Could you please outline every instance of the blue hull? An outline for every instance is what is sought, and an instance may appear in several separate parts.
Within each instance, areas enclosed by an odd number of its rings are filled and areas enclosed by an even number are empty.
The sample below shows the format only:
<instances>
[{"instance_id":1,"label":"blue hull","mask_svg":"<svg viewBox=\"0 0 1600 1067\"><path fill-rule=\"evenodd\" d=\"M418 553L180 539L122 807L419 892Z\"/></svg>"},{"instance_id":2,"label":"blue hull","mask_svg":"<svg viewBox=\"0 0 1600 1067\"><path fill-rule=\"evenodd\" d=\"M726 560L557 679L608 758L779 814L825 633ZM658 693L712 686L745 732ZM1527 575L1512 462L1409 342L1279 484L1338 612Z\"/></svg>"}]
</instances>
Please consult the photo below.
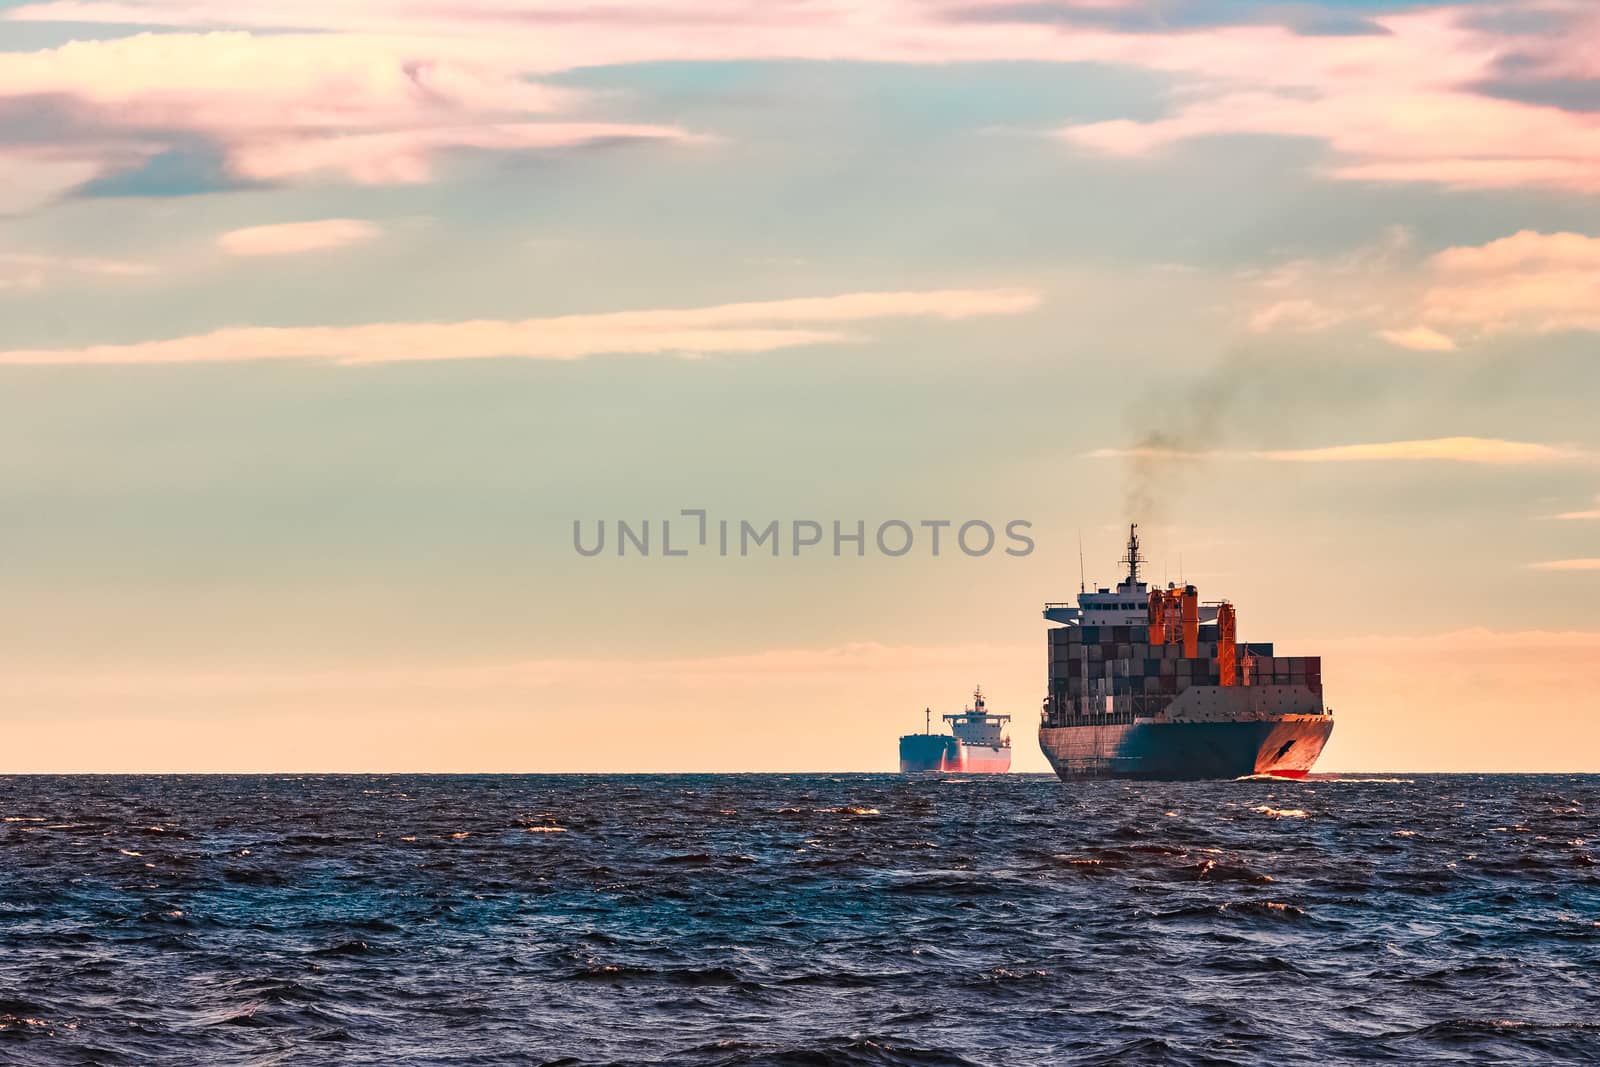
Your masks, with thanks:
<instances>
[{"instance_id":1,"label":"blue hull","mask_svg":"<svg viewBox=\"0 0 1600 1067\"><path fill-rule=\"evenodd\" d=\"M1309 772L1331 733L1333 720L1329 716L1299 715L1261 721L1186 723L1137 722L1102 726L1041 727L1040 747L1060 778L1126 778L1180 780L1239 778L1257 773L1300 778Z\"/></svg>"},{"instance_id":2,"label":"blue hull","mask_svg":"<svg viewBox=\"0 0 1600 1067\"><path fill-rule=\"evenodd\" d=\"M900 769L902 773L912 773L943 770L947 759L953 762L959 758L955 737L949 735L927 734L902 735L899 746Z\"/></svg>"}]
</instances>

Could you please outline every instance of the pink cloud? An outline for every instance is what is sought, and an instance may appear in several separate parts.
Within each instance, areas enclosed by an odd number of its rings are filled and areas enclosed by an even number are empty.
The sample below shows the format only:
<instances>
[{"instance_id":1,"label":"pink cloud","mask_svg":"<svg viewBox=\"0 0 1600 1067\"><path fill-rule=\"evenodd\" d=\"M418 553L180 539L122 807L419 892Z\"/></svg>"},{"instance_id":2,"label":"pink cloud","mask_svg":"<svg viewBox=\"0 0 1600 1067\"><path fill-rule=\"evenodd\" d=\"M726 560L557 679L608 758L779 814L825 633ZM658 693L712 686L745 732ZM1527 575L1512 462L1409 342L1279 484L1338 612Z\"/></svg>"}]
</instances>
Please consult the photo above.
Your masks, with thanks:
<instances>
[{"instance_id":1,"label":"pink cloud","mask_svg":"<svg viewBox=\"0 0 1600 1067\"><path fill-rule=\"evenodd\" d=\"M71 99L74 127L50 146L8 150L6 155L39 175L45 186L22 203L29 207L87 179L136 165L168 148L178 134L198 134L219 146L229 172L241 179L282 179L323 172L373 184L427 180L438 155L459 148L506 150L567 147L619 139L690 140L688 133L673 126L556 120L551 117L580 107L583 95L531 82L519 61L478 44L345 34L258 35L236 32L141 34L112 40L74 41L57 48L7 55L0 65L0 97Z\"/></svg>"},{"instance_id":2,"label":"pink cloud","mask_svg":"<svg viewBox=\"0 0 1600 1067\"><path fill-rule=\"evenodd\" d=\"M1469 90L1413 86L1392 82L1361 91L1345 73L1306 94L1293 92L1293 80L1282 81L1279 92L1226 91L1180 107L1175 117L1147 122L1120 120L1069 127L1061 135L1076 143L1108 154L1143 155L1176 142L1198 137L1240 133L1317 138L1326 142L1339 157L1326 171L1330 177L1353 180L1436 183L1464 187L1551 186L1586 191L1600 189L1600 123L1593 116L1483 97ZM1382 83L1384 72L1375 69L1368 75ZM1423 62L1419 54L1407 62Z\"/></svg>"},{"instance_id":3,"label":"pink cloud","mask_svg":"<svg viewBox=\"0 0 1600 1067\"><path fill-rule=\"evenodd\" d=\"M959 18L954 8L889 0L851 5L781 4L758 7L669 0L649 6L606 4L529 9L516 5L396 5L363 0L229 4L226 9L180 0L130 4L63 0L14 8L9 18L202 28L313 29L315 34L170 33L155 41L132 38L7 58L37 92L41 81L90 100L115 100L132 121L176 120L177 127L227 131L272 126L381 135L453 125L499 125L571 105L528 78L580 67L668 60L799 59L916 63L1016 60L1107 63L1149 69L1176 79L1170 115L1151 121L1114 120L1067 127L1060 136L1092 151L1142 155L1181 140L1207 135L1248 133L1317 138L1334 150L1326 174L1337 179L1444 183L1475 187L1550 186L1584 191L1600 189L1600 115L1489 96L1481 86L1505 78L1502 60L1515 55L1520 79L1585 77L1592 68L1593 14L1580 2L1544 5L1573 24L1562 34L1489 30L1468 7L1374 17L1384 33L1307 35L1282 26L1226 26L1167 33L1084 28L1042 30L1036 22ZM334 165L345 172L413 178L416 167L361 161ZM270 173L303 172L280 161L299 146L280 139L279 162L258 165Z\"/></svg>"},{"instance_id":4,"label":"pink cloud","mask_svg":"<svg viewBox=\"0 0 1600 1067\"><path fill-rule=\"evenodd\" d=\"M1348 180L1428 182L1465 187L1550 186L1587 191L1600 189L1600 115L1485 96L1476 86L1497 76L1499 58L1518 49L1521 40L1473 28L1463 9L1376 18L1388 34L1310 38L1275 29L1224 30L1153 42L1146 56L1126 55L1120 61L1189 76L1197 82L1176 96L1173 115L1150 121L1113 120L1067 127L1062 136L1089 149L1112 154L1143 155L1187 138L1225 134L1261 134L1318 138L1337 153L1326 174ZM1583 45L1577 37L1567 42L1543 41L1548 67L1557 69Z\"/></svg>"},{"instance_id":5,"label":"pink cloud","mask_svg":"<svg viewBox=\"0 0 1600 1067\"><path fill-rule=\"evenodd\" d=\"M447 323L383 323L344 327L231 327L204 334L163 340L73 348L0 351L0 365L113 365L321 359L347 363L511 357L567 361L601 353L676 354L751 352L850 340L838 327L867 320L894 318L963 319L978 316L1019 314L1037 306L1038 294L1021 290L944 290L913 292L871 292L691 308L574 315L516 321L483 320Z\"/></svg>"}]
</instances>

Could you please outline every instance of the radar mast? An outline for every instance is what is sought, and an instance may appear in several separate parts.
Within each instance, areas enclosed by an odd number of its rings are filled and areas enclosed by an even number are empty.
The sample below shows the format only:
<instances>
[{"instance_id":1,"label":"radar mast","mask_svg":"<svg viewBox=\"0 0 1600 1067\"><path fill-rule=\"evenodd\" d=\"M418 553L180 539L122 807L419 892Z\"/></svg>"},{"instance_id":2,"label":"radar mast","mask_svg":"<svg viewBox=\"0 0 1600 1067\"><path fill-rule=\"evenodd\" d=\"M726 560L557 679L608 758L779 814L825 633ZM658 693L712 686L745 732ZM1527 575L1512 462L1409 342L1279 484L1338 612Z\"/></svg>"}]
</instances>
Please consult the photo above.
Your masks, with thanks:
<instances>
[{"instance_id":1,"label":"radar mast","mask_svg":"<svg viewBox=\"0 0 1600 1067\"><path fill-rule=\"evenodd\" d=\"M1140 544L1137 532L1138 523L1130 523L1127 550L1127 555L1119 561L1128 565L1128 576L1126 580L1129 585L1136 585L1139 581L1139 566L1146 562L1140 551Z\"/></svg>"}]
</instances>

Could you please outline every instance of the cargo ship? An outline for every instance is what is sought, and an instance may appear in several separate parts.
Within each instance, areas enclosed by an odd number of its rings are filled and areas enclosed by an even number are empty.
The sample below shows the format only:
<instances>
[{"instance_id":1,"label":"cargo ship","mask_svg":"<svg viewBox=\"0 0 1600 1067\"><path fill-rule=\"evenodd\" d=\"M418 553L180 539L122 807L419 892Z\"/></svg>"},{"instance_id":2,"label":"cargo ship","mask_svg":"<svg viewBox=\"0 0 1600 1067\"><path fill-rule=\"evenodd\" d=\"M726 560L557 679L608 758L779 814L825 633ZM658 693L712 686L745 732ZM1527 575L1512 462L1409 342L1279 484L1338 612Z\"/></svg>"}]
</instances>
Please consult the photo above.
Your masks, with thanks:
<instances>
[{"instance_id":1,"label":"cargo ship","mask_svg":"<svg viewBox=\"0 0 1600 1067\"><path fill-rule=\"evenodd\" d=\"M1129 526L1127 577L1113 589L1081 590L1076 604L1046 603L1044 619L1061 625L1048 629L1048 694L1043 704L1039 740L1045 756L1061 779L1095 778L1190 779L1238 778L1253 775L1301 778L1308 774L1332 732L1334 716L1324 705L1320 657L1276 657L1272 643L1239 643L1235 608L1227 601L1202 603L1192 583L1150 590L1140 578L1141 557L1137 523Z\"/></svg>"},{"instance_id":2,"label":"cargo ship","mask_svg":"<svg viewBox=\"0 0 1600 1067\"><path fill-rule=\"evenodd\" d=\"M1010 721L1010 716L988 712L980 686L974 690L972 704L959 713L942 715L942 720L950 724L951 734L931 733L931 709L925 709L925 733L904 735L899 740L900 769L902 773L932 772L1005 773L1010 769L1011 745L1003 726Z\"/></svg>"}]
</instances>

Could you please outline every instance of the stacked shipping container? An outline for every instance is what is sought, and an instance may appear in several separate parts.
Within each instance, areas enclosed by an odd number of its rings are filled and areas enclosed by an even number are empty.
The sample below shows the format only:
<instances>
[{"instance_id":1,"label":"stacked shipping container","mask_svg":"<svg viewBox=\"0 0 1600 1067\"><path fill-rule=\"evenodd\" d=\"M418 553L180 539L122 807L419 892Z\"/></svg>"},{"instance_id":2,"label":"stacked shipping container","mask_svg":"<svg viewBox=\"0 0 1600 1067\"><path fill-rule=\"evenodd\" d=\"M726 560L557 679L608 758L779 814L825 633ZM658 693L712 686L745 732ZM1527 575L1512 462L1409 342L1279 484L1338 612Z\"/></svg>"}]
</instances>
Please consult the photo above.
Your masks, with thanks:
<instances>
[{"instance_id":1,"label":"stacked shipping container","mask_svg":"<svg viewBox=\"0 0 1600 1067\"><path fill-rule=\"evenodd\" d=\"M1154 714L1190 686L1221 686L1217 626L1200 626L1195 657L1184 657L1181 643L1150 644L1147 626L1072 626L1058 627L1047 632L1049 674L1046 725L1065 725L1069 720L1127 710L1139 714ZM1305 686L1320 694L1322 690L1320 657L1276 657L1271 643L1238 643L1238 683L1253 686L1282 685Z\"/></svg>"}]
</instances>

